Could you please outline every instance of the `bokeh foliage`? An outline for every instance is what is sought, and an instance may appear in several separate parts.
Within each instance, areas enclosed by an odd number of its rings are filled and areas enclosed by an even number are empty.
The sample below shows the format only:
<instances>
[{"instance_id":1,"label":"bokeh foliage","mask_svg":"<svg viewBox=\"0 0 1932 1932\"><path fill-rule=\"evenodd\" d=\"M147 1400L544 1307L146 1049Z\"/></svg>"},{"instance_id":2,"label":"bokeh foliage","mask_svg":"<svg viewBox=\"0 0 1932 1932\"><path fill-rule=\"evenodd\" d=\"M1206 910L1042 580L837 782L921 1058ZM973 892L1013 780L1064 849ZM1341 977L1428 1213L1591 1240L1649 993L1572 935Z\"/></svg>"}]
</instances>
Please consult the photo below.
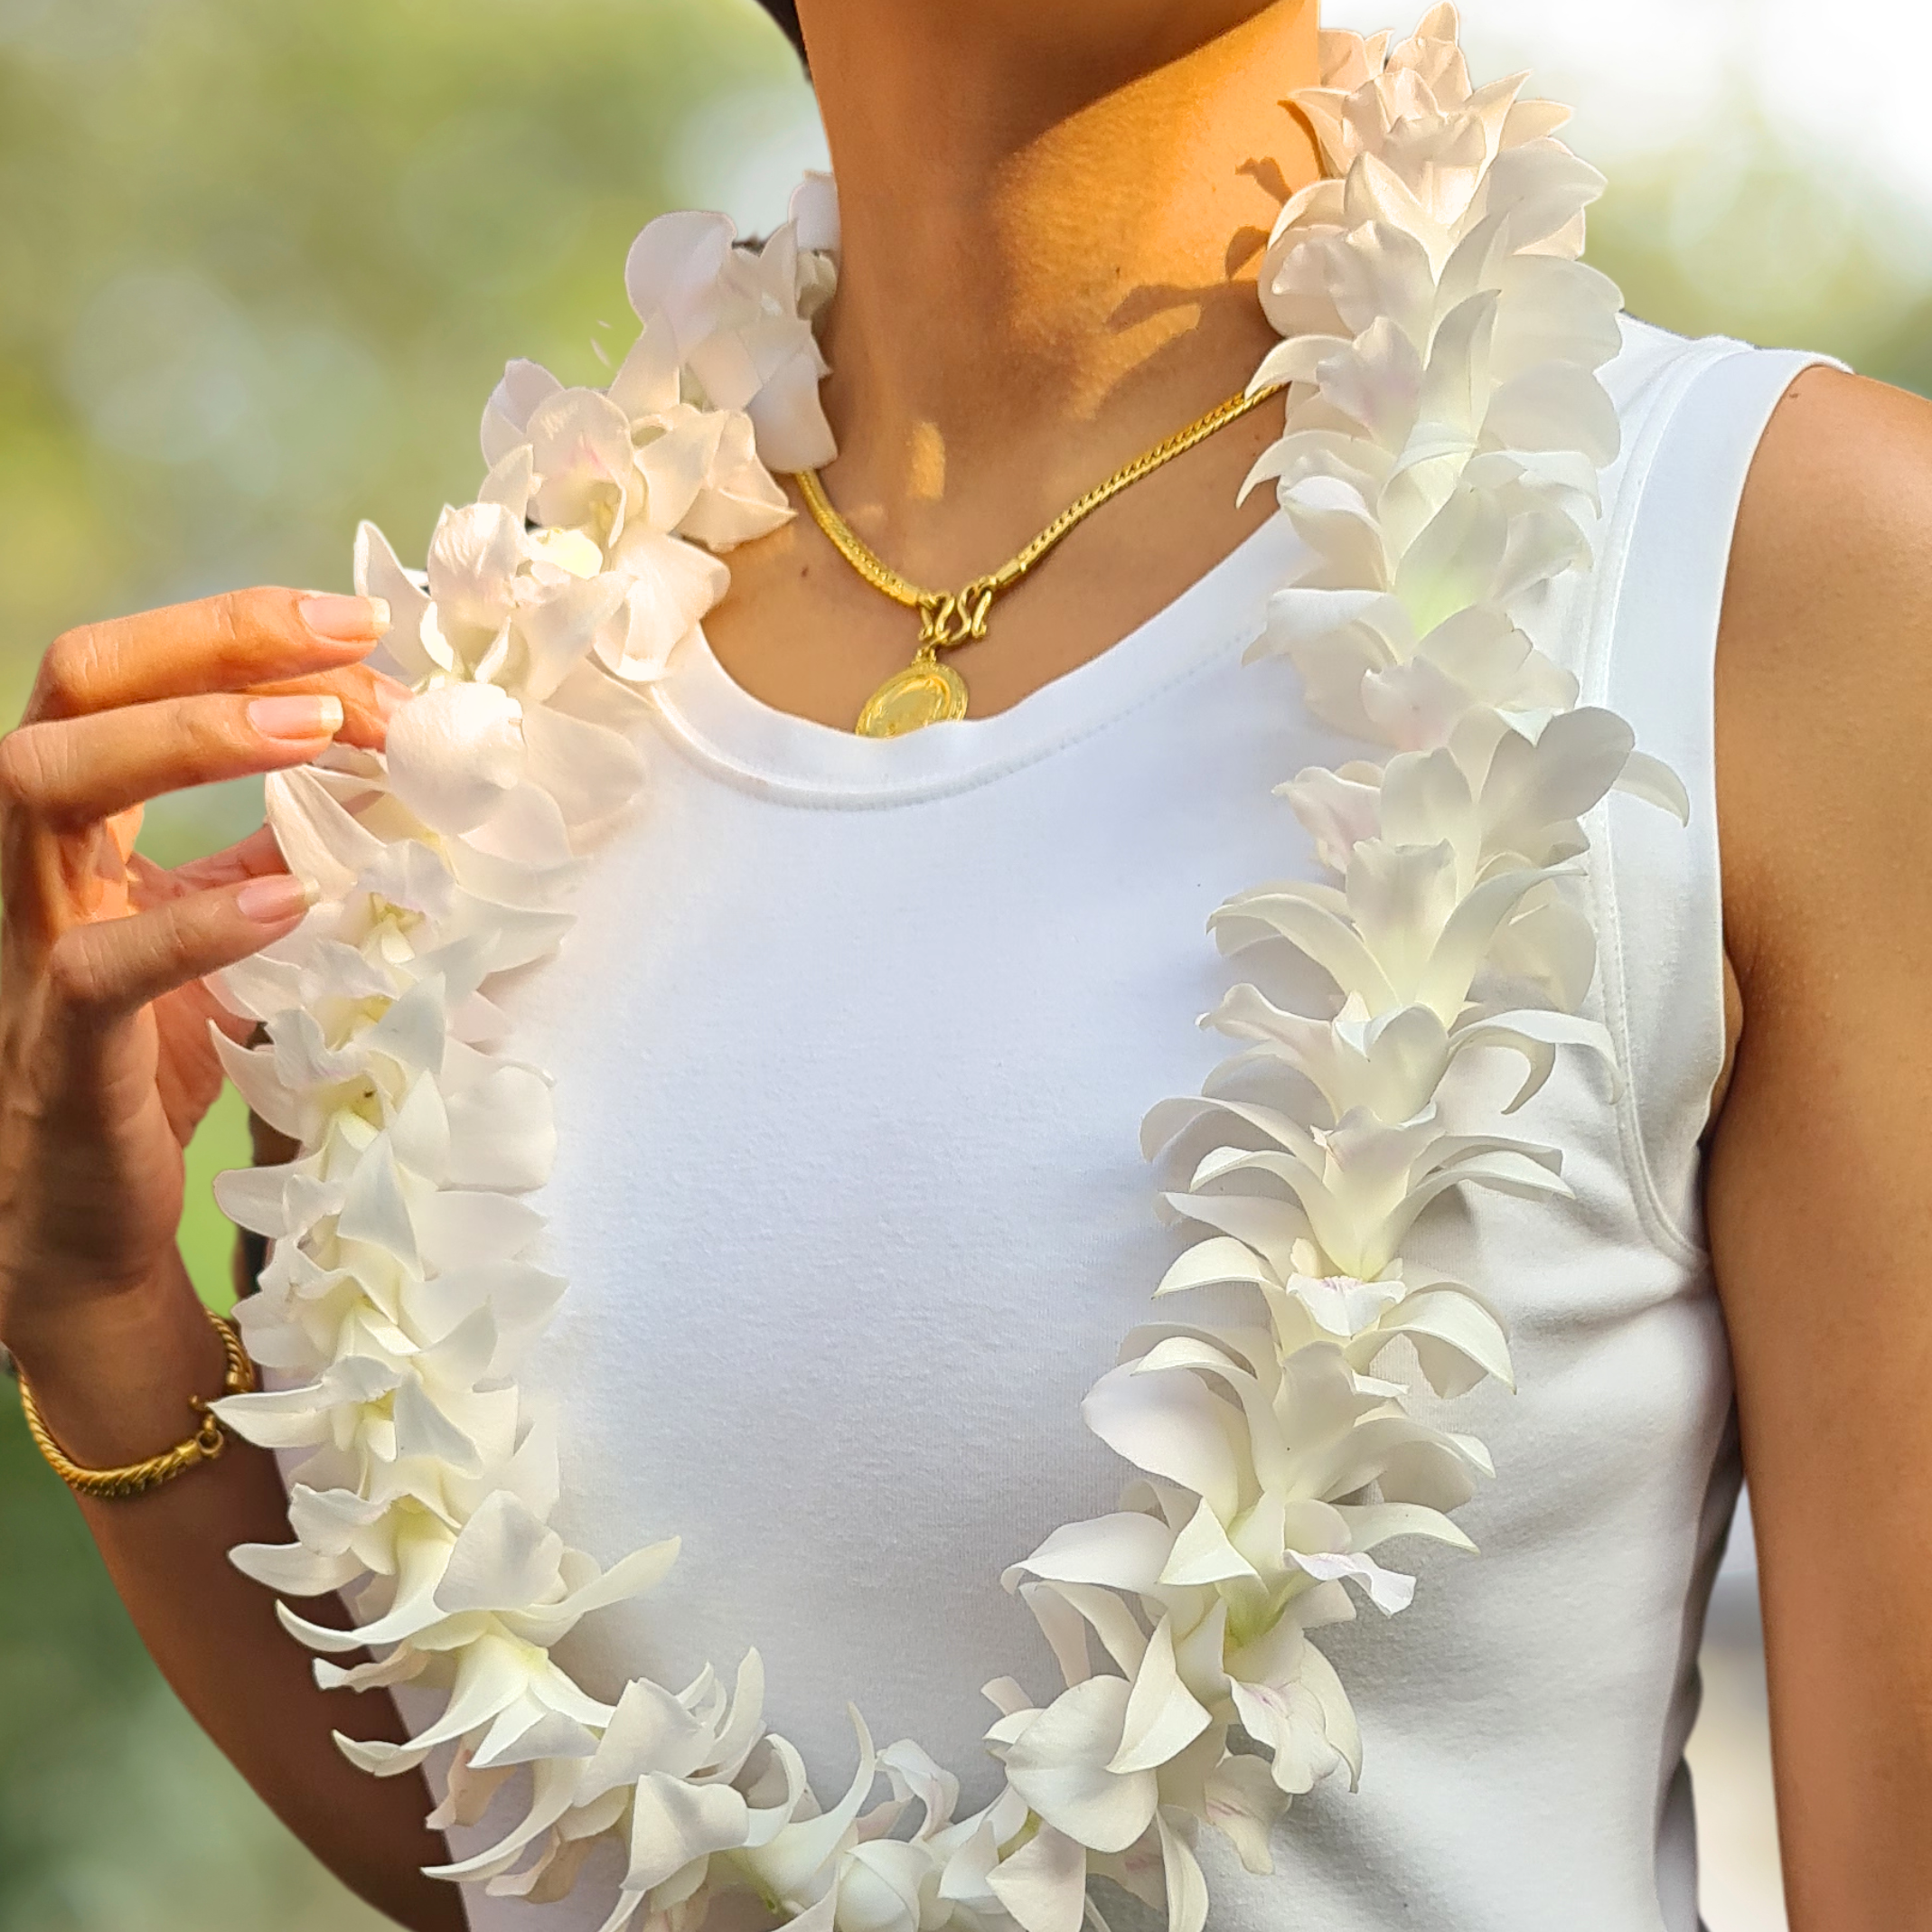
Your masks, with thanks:
<instances>
[{"instance_id":1,"label":"bokeh foliage","mask_svg":"<svg viewBox=\"0 0 1932 1932\"><path fill-rule=\"evenodd\" d=\"M664 203L664 150L692 105L726 89L783 76L792 59L745 0L5 0L0 5L0 626L14 693L31 641L82 614L260 577L340 582L356 517L384 520L405 552L421 546L439 502L474 491L476 415L508 350L550 359L580 380L596 372L588 347L596 323L627 321L620 273L629 237Z\"/></svg>"},{"instance_id":2,"label":"bokeh foliage","mask_svg":"<svg viewBox=\"0 0 1932 1932\"><path fill-rule=\"evenodd\" d=\"M355 520L371 515L417 555L442 502L465 500L476 483L475 416L507 353L534 354L570 379L595 378L594 341L626 342L621 267L630 235L671 200L679 132L727 95L781 113L796 67L748 0L0 0L0 723L15 717L43 642L70 623L254 580L342 586ZM0 1932L344 1932L378 1923L314 1868L192 1729L139 1651L65 1496L33 1456L11 1400L0 1400ZM1623 282L1634 310L1668 326L1831 349L1871 373L1922 388L1932 382L1932 252L1921 217L1793 153L1741 102L1702 142L1623 166L1596 227L1593 257ZM206 1193L207 1175L244 1157L232 1096L196 1143L185 1244L205 1292L224 1294L228 1233ZM165 863L225 840L253 822L248 786L166 802L151 812L145 844Z\"/></svg>"},{"instance_id":3,"label":"bokeh foliage","mask_svg":"<svg viewBox=\"0 0 1932 1932\"><path fill-rule=\"evenodd\" d=\"M0 0L0 723L16 717L44 642L71 623L258 580L345 588L354 521L372 515L417 555L441 503L474 493L477 413L508 352L537 355L572 380L596 380L595 341L627 345L624 252L640 223L670 203L677 136L699 106L738 90L782 91L797 64L746 0ZM5 1932L343 1932L380 1921L347 1898L268 1817L182 1712L140 1650L67 1497L37 1461L9 1396L0 1400L0 1927ZM206 1190L211 1173L244 1158L239 1111L230 1095L196 1142L184 1243L203 1291L224 1297L229 1235ZM169 800L151 811L143 845L164 863L225 841L252 822L249 786Z\"/></svg>"}]
</instances>

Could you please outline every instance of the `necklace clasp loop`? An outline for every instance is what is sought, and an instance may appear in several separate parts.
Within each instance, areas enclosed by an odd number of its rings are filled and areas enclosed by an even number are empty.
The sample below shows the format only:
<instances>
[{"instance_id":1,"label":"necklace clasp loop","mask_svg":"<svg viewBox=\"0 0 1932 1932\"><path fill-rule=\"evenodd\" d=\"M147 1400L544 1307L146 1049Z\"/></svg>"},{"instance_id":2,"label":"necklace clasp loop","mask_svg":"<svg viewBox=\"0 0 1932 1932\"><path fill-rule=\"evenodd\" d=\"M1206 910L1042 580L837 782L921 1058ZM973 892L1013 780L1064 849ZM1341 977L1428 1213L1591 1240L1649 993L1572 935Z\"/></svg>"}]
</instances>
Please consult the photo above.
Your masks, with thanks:
<instances>
[{"instance_id":1,"label":"necklace clasp loop","mask_svg":"<svg viewBox=\"0 0 1932 1932\"><path fill-rule=\"evenodd\" d=\"M920 598L918 606L922 618L920 642L937 649L948 649L985 638L996 587L982 578L960 592L929 593Z\"/></svg>"},{"instance_id":2,"label":"necklace clasp loop","mask_svg":"<svg viewBox=\"0 0 1932 1932\"><path fill-rule=\"evenodd\" d=\"M894 736L936 720L965 717L965 688L957 672L939 663L939 653L986 637L995 598L1012 587L1070 531L1113 497L1280 392L1284 384L1274 383L1241 393L1133 461L1071 505L999 569L953 592L925 591L887 566L851 529L830 502L816 471L808 467L794 473L799 490L811 518L839 554L865 582L906 609L916 610L920 620L918 652L913 666L886 681L868 702L857 727L865 736ZM932 698L933 680L923 675L935 668L943 671L943 703ZM910 709L902 699L914 687L921 696Z\"/></svg>"}]
</instances>

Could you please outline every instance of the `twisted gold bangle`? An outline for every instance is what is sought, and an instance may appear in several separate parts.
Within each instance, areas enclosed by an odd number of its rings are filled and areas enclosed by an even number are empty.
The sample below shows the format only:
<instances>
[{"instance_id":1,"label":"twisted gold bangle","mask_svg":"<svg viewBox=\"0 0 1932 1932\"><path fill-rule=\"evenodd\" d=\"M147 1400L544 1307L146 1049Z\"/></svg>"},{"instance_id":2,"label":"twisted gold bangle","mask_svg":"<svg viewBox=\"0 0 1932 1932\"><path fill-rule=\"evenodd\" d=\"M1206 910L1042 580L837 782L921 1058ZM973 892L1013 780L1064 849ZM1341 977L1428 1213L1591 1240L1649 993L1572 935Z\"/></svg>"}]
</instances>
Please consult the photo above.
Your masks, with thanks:
<instances>
[{"instance_id":1,"label":"twisted gold bangle","mask_svg":"<svg viewBox=\"0 0 1932 1932\"><path fill-rule=\"evenodd\" d=\"M192 1396L189 1406L202 1419L193 1435L171 1449L139 1463L107 1469L89 1469L72 1461L59 1447L43 1421L23 1374L18 1382L23 1411L32 1439L49 1465L67 1486L80 1495L96 1498L128 1498L162 1486L198 1464L220 1458L226 1446L229 1433L206 1400ZM223 1394L231 1395L251 1392L256 1385L255 1371L230 1321L204 1307L204 1312L221 1339L226 1359Z\"/></svg>"}]
</instances>

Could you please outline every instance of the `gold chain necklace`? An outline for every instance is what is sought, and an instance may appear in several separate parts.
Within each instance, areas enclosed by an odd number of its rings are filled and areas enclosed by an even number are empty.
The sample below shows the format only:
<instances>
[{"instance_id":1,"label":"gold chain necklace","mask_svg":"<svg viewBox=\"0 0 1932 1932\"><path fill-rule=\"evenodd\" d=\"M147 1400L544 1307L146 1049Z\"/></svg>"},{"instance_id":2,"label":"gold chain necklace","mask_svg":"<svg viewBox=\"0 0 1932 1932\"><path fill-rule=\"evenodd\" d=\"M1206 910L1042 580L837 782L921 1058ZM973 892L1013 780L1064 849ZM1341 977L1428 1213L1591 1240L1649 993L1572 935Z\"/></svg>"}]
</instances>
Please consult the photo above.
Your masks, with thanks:
<instances>
[{"instance_id":1,"label":"gold chain necklace","mask_svg":"<svg viewBox=\"0 0 1932 1932\"><path fill-rule=\"evenodd\" d=\"M810 468L796 473L797 484L815 523L864 582L920 615L919 643L913 663L887 679L868 699L854 727L859 735L893 738L939 722L965 717L969 699L964 680L938 653L985 637L992 605L1082 521L1112 498L1280 392L1280 384L1237 395L1130 462L1069 506L1005 565L953 593L924 590L893 570L853 531L829 500L818 474Z\"/></svg>"}]
</instances>

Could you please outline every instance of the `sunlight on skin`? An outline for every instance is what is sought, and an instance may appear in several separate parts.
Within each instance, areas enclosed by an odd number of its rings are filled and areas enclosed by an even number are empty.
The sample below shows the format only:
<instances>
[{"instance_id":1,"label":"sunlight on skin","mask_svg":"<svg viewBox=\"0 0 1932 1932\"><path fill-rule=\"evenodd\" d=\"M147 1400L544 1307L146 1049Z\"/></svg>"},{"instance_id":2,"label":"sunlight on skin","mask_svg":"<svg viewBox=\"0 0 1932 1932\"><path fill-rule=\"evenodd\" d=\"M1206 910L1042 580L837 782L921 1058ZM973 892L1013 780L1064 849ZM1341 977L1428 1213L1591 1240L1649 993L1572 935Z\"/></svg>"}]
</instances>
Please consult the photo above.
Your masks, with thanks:
<instances>
[{"instance_id":1,"label":"sunlight on skin","mask_svg":"<svg viewBox=\"0 0 1932 1932\"><path fill-rule=\"evenodd\" d=\"M909 495L922 502L938 502L945 496L946 449L943 436L937 426L927 419L914 423L909 440L908 472Z\"/></svg>"},{"instance_id":2,"label":"sunlight on skin","mask_svg":"<svg viewBox=\"0 0 1932 1932\"><path fill-rule=\"evenodd\" d=\"M1932 61L1932 13L1913 0L1845 0L1832 21L1839 46L1886 51L1886 59L1820 60L1815 0L1624 0L1612 33L1594 8L1552 8L1543 0L1467 0L1466 42L1485 70L1533 68L1536 90L1574 104L1578 146L1604 158L1648 155L1680 139L1730 89L1742 88L1796 136L1866 169L1886 171L1904 192L1932 208L1932 141L1926 136L1918 77ZM796 154L820 150L807 88L802 79L794 90L767 84L757 91L757 107L770 123L749 157L740 120L711 109L702 126L693 122L681 156L680 181L696 202L724 206L755 227L783 208ZM1375 0L1324 0L1325 23L1365 33L1390 24L1389 10ZM768 156L774 178L765 181L758 164Z\"/></svg>"},{"instance_id":3,"label":"sunlight on skin","mask_svg":"<svg viewBox=\"0 0 1932 1932\"><path fill-rule=\"evenodd\" d=\"M1815 0L1623 0L1609 28L1600 9L1549 6L1546 0L1468 0L1468 38L1477 60L1488 71L1534 64L1538 90L1579 102L1578 145L1607 162L1656 150L1693 133L1729 76L1749 81L1797 139L1816 143L1847 172L1889 165L1932 207L1932 151L1914 114L1918 72L1932 52L1932 15L1903 0L1848 0L1831 18L1837 60L1819 35ZM177 1756L173 1719L165 1725L136 1724L121 1741L131 1785L123 1804L100 1806L114 1818L115 1848L102 1849L94 1886L80 1883L91 1927L142 1921L160 1929L178 1923L187 1891L145 1870L140 1892L113 1893L109 1867L129 1884L125 1834L133 1808L174 1787L181 1799L164 1834L192 1851L198 1871L230 1876L284 1853L283 1842L213 1759ZM189 1206L183 1235L198 1286L212 1301L226 1303L229 1232L207 1193L211 1172L246 1160L239 1107L230 1093L205 1124L190 1154ZM288 1892L275 1892L285 1932L339 1932L373 1923L344 1899L339 1918L321 1905L296 1910ZM1332 24L1370 28L1411 22L1421 2L1398 11L1359 0L1331 0L1324 11ZM944 484L944 446L934 431L930 449L914 441L912 482L939 496ZM0 717L11 722L26 690L19 639L14 654L0 662ZM1726 1912L1723 1899L1706 1890L1714 1932L1767 1932L1778 1920L1749 1920ZM16 526L14 555L33 556L51 584L49 538L27 544ZM730 192L679 182L675 200L730 204ZM227 1925L251 1924L258 1891L246 1889ZM205 1932L227 1932L219 1918L202 1918ZM197 568L225 572L226 562L198 560ZM783 85L764 81L766 97L783 98ZM162 1764L172 1768L172 1787L158 1775Z\"/></svg>"}]
</instances>

